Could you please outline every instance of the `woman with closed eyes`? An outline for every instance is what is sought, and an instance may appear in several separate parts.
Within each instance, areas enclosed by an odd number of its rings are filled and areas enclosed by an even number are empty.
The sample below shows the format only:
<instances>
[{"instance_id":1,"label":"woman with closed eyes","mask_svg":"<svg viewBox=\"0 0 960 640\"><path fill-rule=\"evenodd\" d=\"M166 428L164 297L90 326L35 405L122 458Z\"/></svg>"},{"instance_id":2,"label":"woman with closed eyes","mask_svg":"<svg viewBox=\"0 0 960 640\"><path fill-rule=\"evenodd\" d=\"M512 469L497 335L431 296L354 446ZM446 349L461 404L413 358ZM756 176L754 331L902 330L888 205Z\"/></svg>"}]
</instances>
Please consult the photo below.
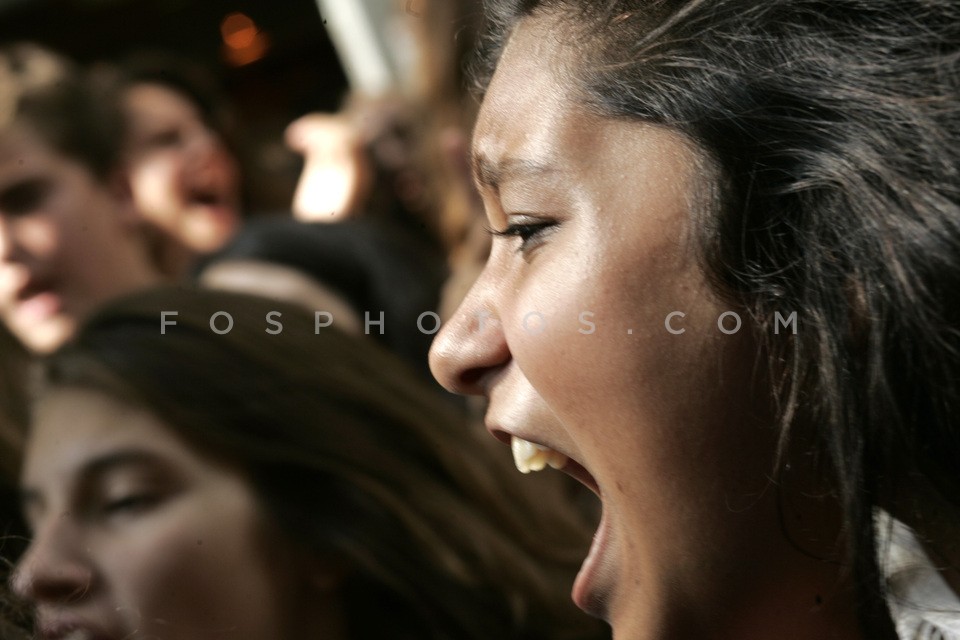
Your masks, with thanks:
<instances>
[{"instance_id":1,"label":"woman with closed eyes","mask_svg":"<svg viewBox=\"0 0 960 640\"><path fill-rule=\"evenodd\" d=\"M164 289L117 301L84 324L75 341L51 356L28 435L21 476L21 500L33 537L12 578L16 593L36 609L38 638L81 640L445 639L599 639L606 635L599 624L579 615L564 593L589 536L572 513L488 470L496 461L485 436L460 429L460 416L410 369L369 342L326 328L316 331L313 314L291 305L235 294Z\"/></svg>"},{"instance_id":2,"label":"woman with closed eyes","mask_svg":"<svg viewBox=\"0 0 960 640\"><path fill-rule=\"evenodd\" d=\"M648 1L492 0L486 65L480 68L484 98L473 139L474 172L494 238L490 258L470 293L433 344L431 368L450 390L487 397L486 427L512 449L522 472L554 465L583 482L600 497L604 514L571 595L581 608L610 622L617 640L814 638L871 639L960 638L960 357L960 197L960 75L960 12L947 1L799 2L792 0Z\"/></svg>"}]
</instances>

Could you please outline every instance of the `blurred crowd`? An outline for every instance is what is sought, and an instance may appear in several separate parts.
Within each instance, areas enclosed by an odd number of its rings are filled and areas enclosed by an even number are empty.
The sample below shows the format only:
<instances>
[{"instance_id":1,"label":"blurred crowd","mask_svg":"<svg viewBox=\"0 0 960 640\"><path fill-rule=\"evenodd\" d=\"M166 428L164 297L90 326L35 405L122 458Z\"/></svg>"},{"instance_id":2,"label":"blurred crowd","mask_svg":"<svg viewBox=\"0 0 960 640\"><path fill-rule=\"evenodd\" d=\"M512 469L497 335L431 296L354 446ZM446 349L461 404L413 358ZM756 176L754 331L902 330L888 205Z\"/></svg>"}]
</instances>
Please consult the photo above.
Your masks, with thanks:
<instances>
[{"instance_id":1,"label":"blurred crowd","mask_svg":"<svg viewBox=\"0 0 960 640\"><path fill-rule=\"evenodd\" d=\"M171 53L139 52L84 66L27 41L0 48L0 453L3 580L2 638L39 637L290 638L600 638L607 632L576 612L567 595L592 529L576 489L541 493L542 485L567 482L557 475L517 485L502 454L491 451L473 408L443 391L429 376L426 356L435 328L456 306L485 259L488 242L466 160L473 112L463 77L465 56L477 37L478 6L466 0L421 6L417 46L428 48L414 90L401 95L347 95L338 113L307 113L289 124L284 143L303 156L303 170L287 211L251 212L245 192L248 178L233 141L236 124L208 71Z\"/></svg>"}]
</instances>

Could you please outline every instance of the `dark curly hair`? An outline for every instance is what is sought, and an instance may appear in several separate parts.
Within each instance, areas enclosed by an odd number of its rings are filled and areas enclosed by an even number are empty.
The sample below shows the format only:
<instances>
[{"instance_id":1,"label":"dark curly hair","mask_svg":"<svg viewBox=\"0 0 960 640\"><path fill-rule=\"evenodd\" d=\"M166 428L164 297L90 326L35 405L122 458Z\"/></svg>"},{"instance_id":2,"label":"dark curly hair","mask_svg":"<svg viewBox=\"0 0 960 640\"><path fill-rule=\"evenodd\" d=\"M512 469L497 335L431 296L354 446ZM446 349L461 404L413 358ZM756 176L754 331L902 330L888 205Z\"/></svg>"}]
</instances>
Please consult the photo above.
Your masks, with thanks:
<instances>
[{"instance_id":1,"label":"dark curly hair","mask_svg":"<svg viewBox=\"0 0 960 640\"><path fill-rule=\"evenodd\" d=\"M843 508L848 556L860 594L860 619L867 638L896 637L884 604L873 517L879 507L915 523L935 517L908 497L915 491L936 494L954 523L960 510L960 423L960 197L960 5L952 0L679 0L487 0L490 25L477 79L482 90L515 23L523 16L545 12L557 18L578 59L571 78L584 104L604 116L653 122L681 132L694 142L713 176L711 204L697 211L701 265L717 292L749 311L769 362L780 414L782 452L800 427L814 432L816 452ZM797 310L800 324L797 334L773 340L775 311Z\"/></svg>"}]
</instances>

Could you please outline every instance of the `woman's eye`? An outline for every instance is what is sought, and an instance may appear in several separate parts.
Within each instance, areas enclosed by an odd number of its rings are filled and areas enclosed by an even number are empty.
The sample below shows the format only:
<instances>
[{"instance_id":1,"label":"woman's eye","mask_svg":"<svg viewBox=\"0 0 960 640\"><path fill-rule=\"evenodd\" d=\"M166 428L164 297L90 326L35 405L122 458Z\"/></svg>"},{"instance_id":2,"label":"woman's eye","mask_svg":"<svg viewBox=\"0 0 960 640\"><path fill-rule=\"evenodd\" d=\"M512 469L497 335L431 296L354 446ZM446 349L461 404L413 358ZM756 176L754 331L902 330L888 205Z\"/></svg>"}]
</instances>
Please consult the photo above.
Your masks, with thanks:
<instances>
[{"instance_id":1,"label":"woman's eye","mask_svg":"<svg viewBox=\"0 0 960 640\"><path fill-rule=\"evenodd\" d=\"M519 237L520 241L519 252L528 251L542 242L547 234L547 233L556 228L557 223L553 221L538 221L534 222L524 222L512 223L502 230L498 230L488 229L492 235L500 237Z\"/></svg>"},{"instance_id":2,"label":"woman's eye","mask_svg":"<svg viewBox=\"0 0 960 640\"><path fill-rule=\"evenodd\" d=\"M132 494L114 499L109 500L104 503L102 509L105 514L110 515L139 513L152 507L160 500L157 495L143 493L145 494Z\"/></svg>"},{"instance_id":3,"label":"woman's eye","mask_svg":"<svg viewBox=\"0 0 960 640\"><path fill-rule=\"evenodd\" d=\"M182 137L180 131L175 129L156 132L146 140L144 147L157 149L164 148L170 148L180 146L182 142Z\"/></svg>"},{"instance_id":4,"label":"woman's eye","mask_svg":"<svg viewBox=\"0 0 960 640\"><path fill-rule=\"evenodd\" d=\"M52 189L52 185L48 181L41 179L30 179L10 187L0 194L0 210L11 216L26 215L40 208Z\"/></svg>"}]
</instances>

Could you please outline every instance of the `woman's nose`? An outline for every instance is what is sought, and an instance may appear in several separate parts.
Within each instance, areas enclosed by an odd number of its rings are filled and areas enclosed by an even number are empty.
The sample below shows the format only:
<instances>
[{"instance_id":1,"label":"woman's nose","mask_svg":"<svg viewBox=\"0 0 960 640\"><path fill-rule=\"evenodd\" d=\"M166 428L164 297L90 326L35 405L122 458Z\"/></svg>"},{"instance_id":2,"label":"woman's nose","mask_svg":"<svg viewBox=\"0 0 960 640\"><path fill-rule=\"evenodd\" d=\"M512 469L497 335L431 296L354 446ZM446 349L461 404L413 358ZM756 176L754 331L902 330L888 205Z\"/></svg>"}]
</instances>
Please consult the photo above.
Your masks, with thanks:
<instances>
[{"instance_id":1,"label":"woman's nose","mask_svg":"<svg viewBox=\"0 0 960 640\"><path fill-rule=\"evenodd\" d=\"M452 317L443 327L433 342L430 352L430 367L434 376L442 386L455 393L470 395L481 395L485 393L488 379L510 361L511 356L497 311L491 304L486 269Z\"/></svg>"},{"instance_id":2,"label":"woman's nose","mask_svg":"<svg viewBox=\"0 0 960 640\"><path fill-rule=\"evenodd\" d=\"M11 581L12 588L19 597L34 604L72 602L83 598L93 587L94 571L74 533L66 526L54 525L36 535L15 568Z\"/></svg>"}]
</instances>

